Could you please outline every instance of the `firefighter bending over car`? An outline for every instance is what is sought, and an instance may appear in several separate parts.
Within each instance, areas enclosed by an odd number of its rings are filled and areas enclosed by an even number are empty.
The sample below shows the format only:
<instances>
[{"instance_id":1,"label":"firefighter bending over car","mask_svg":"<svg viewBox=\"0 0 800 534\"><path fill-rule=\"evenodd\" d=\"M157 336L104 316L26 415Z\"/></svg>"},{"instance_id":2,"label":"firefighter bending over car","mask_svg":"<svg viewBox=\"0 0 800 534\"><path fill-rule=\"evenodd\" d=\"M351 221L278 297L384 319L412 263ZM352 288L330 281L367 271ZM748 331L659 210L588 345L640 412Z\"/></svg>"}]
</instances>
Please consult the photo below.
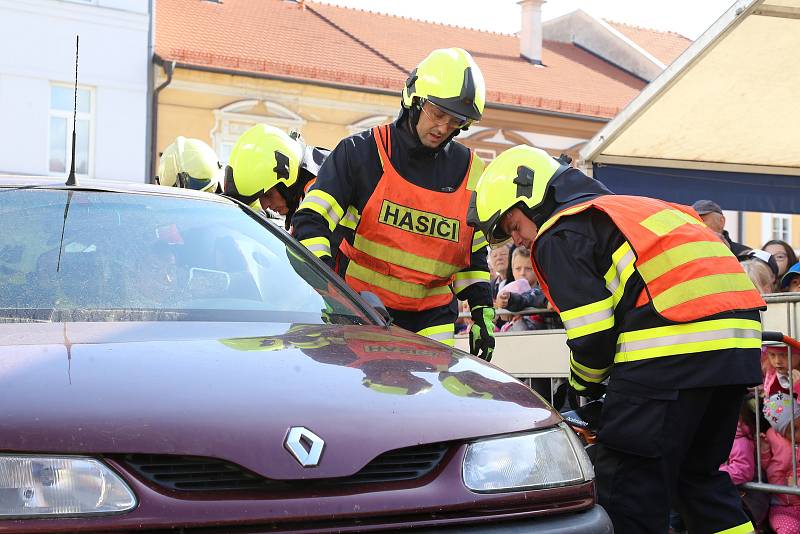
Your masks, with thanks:
<instances>
[{"instance_id":1,"label":"firefighter bending over car","mask_svg":"<svg viewBox=\"0 0 800 534\"><path fill-rule=\"evenodd\" d=\"M214 150L201 140L180 136L165 149L160 158L158 172L156 178L156 183L169 187L178 187L215 193L222 193L222 167Z\"/></svg>"},{"instance_id":2,"label":"firefighter bending over car","mask_svg":"<svg viewBox=\"0 0 800 534\"><path fill-rule=\"evenodd\" d=\"M482 117L485 95L483 75L469 53L459 48L434 50L411 72L402 91L402 108L395 123L364 131L342 140L323 164L318 177L293 218L294 236L320 258L329 263L356 291L371 291L381 298L397 325L452 346L454 339L454 323L457 317L456 297L469 302L474 323L470 335L470 351L489 361L494 347L492 302L487 263L487 243L482 233L467 226L466 215L471 192L485 165L472 151L452 139ZM337 229L345 236L340 241L336 236Z\"/></svg>"},{"instance_id":3,"label":"firefighter bending over car","mask_svg":"<svg viewBox=\"0 0 800 534\"><path fill-rule=\"evenodd\" d=\"M278 128L265 124L256 124L241 135L233 147L225 174L225 195L240 201L257 209L272 210L285 217L285 227L289 229L292 216L297 209L307 189L312 185L328 151L317 147L307 146L298 132L287 134Z\"/></svg>"},{"instance_id":4,"label":"firefighter bending over car","mask_svg":"<svg viewBox=\"0 0 800 534\"><path fill-rule=\"evenodd\" d=\"M510 239L529 248L541 286L563 321L571 354L569 384L583 397L596 398L604 393L603 382L609 379L600 421L596 470L599 502L611 516L617 533L667 532L670 504L681 512L690 532L752 533L753 529L727 473L717 470L729 455L746 386L760 384L761 309L766 305L730 251L690 208L653 199L612 194L601 183L531 147L519 145L501 154L487 167L478 184L471 204L470 221L494 244Z\"/></svg>"}]
</instances>

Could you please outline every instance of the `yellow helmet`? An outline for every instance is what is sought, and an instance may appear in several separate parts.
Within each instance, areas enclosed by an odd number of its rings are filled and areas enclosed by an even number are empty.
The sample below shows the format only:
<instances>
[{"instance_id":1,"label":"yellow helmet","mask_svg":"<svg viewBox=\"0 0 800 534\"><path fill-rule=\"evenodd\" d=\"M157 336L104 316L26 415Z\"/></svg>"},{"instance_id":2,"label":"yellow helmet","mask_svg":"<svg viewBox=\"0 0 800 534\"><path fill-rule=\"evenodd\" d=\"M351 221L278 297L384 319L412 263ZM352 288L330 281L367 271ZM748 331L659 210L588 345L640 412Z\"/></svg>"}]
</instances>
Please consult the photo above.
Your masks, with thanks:
<instances>
[{"instance_id":1,"label":"yellow helmet","mask_svg":"<svg viewBox=\"0 0 800 534\"><path fill-rule=\"evenodd\" d=\"M434 49L410 74L402 93L402 106L410 110L416 98L430 101L456 117L465 121L467 127L472 122L481 120L485 102L485 84L482 72L469 53L460 48Z\"/></svg>"},{"instance_id":2,"label":"yellow helmet","mask_svg":"<svg viewBox=\"0 0 800 534\"><path fill-rule=\"evenodd\" d=\"M278 128L265 124L256 124L241 135L236 142L231 152L225 178L225 194L251 206L271 188L279 184L290 187L297 181L299 168L303 154L303 148L300 143Z\"/></svg>"},{"instance_id":3,"label":"yellow helmet","mask_svg":"<svg viewBox=\"0 0 800 534\"><path fill-rule=\"evenodd\" d=\"M540 149L525 145L518 145L502 153L487 166L477 183L471 199L468 217L468 222L482 231L490 243L502 243L511 237L503 232L499 224L502 217L507 211L516 206L526 208L526 214L532 213L544 204L549 184L569 167Z\"/></svg>"},{"instance_id":4,"label":"yellow helmet","mask_svg":"<svg viewBox=\"0 0 800 534\"><path fill-rule=\"evenodd\" d=\"M210 146L201 140L180 136L165 149L161 156L157 176L157 180L160 185L172 187L180 187L211 192L218 192L218 188L221 188L222 167L216 154Z\"/></svg>"}]
</instances>

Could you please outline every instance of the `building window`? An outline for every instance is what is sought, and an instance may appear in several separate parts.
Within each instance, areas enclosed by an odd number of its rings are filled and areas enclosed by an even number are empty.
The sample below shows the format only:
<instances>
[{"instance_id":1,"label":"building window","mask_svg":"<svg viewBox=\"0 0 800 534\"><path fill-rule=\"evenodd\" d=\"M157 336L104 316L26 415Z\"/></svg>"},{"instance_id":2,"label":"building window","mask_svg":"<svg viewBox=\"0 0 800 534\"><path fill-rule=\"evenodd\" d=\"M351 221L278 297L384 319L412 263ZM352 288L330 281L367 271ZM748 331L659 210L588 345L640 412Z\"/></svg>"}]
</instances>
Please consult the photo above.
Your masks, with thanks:
<instances>
[{"instance_id":1,"label":"building window","mask_svg":"<svg viewBox=\"0 0 800 534\"><path fill-rule=\"evenodd\" d=\"M63 173L69 171L72 146L72 139L74 88L66 85L52 85L50 93L49 129L48 169L50 173ZM75 168L76 174L88 176L91 170L92 140L93 93L91 89L79 87L77 93L77 112L75 124L76 141L75 160Z\"/></svg>"},{"instance_id":2,"label":"building window","mask_svg":"<svg viewBox=\"0 0 800 534\"><path fill-rule=\"evenodd\" d=\"M791 215L783 214L762 214L762 242L776 239L791 243L791 236L792 232L791 223Z\"/></svg>"}]
</instances>

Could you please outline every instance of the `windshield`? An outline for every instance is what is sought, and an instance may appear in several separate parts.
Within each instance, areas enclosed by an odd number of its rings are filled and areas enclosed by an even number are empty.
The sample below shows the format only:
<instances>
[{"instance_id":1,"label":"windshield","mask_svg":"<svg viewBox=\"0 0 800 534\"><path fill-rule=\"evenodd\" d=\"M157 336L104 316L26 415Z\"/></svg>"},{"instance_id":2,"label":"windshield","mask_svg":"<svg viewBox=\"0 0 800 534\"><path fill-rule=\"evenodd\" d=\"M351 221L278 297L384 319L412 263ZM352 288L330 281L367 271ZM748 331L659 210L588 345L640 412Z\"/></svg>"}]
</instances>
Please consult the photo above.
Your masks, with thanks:
<instances>
[{"instance_id":1,"label":"windshield","mask_svg":"<svg viewBox=\"0 0 800 534\"><path fill-rule=\"evenodd\" d=\"M0 190L0 322L35 321L184 320L217 321L255 321L363 324L372 323L358 303L277 229L271 231L237 206L221 202L156 195L71 190Z\"/></svg>"}]
</instances>

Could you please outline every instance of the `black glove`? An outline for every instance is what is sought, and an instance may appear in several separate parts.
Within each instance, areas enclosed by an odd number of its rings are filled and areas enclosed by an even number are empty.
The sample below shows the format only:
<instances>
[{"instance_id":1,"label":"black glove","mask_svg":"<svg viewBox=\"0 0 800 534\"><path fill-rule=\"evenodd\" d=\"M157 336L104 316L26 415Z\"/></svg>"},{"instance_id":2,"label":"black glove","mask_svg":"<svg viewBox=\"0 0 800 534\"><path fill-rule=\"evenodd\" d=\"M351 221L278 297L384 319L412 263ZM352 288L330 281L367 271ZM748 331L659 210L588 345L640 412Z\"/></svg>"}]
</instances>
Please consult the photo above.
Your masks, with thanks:
<instances>
[{"instance_id":1,"label":"black glove","mask_svg":"<svg viewBox=\"0 0 800 534\"><path fill-rule=\"evenodd\" d=\"M495 345L494 332L494 324L495 312L494 308L487 306L477 306L471 310L471 316L473 323L469 331L470 353L479 357L487 362L491 361Z\"/></svg>"},{"instance_id":2,"label":"black glove","mask_svg":"<svg viewBox=\"0 0 800 534\"><path fill-rule=\"evenodd\" d=\"M579 396L594 400L601 398L606 393L606 386L601 383L586 383L577 381L572 374L569 378L569 388L571 391L567 393L569 397L573 397L573 391L575 396Z\"/></svg>"}]
</instances>

